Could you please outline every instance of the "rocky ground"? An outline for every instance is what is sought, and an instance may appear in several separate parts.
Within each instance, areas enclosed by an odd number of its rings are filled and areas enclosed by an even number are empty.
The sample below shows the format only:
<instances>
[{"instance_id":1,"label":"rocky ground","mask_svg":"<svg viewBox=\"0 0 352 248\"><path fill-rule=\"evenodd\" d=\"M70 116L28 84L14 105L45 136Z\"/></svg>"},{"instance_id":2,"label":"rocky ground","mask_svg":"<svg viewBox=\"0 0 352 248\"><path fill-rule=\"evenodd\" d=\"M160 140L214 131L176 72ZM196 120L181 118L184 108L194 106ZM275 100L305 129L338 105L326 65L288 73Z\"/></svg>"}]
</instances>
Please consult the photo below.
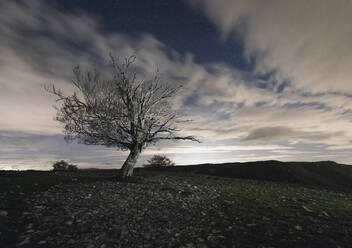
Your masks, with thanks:
<instances>
[{"instance_id":1,"label":"rocky ground","mask_svg":"<svg viewBox=\"0 0 352 248\"><path fill-rule=\"evenodd\" d=\"M250 247L266 248L273 247L290 247L339 248L352 247L352 198L350 194L303 187L296 185L259 181L230 179L190 174L171 174L159 172L145 171L132 178L134 182L124 183L115 180L116 171L103 170L99 171L82 171L75 173L31 172L0 172L0 248L24 247L86 247L90 248L127 247Z\"/></svg>"},{"instance_id":2,"label":"rocky ground","mask_svg":"<svg viewBox=\"0 0 352 248\"><path fill-rule=\"evenodd\" d=\"M226 213L226 207L216 191L211 188L191 185L181 180L177 180L170 177L156 177L142 183L126 183L110 181L106 181L57 185L46 191L33 195L26 200L26 208L12 214L10 210L2 210L0 220L4 223L16 222L17 230L11 230L18 233L15 247L86 247L90 248L127 247L235 247L233 238L231 218Z\"/></svg>"}]
</instances>

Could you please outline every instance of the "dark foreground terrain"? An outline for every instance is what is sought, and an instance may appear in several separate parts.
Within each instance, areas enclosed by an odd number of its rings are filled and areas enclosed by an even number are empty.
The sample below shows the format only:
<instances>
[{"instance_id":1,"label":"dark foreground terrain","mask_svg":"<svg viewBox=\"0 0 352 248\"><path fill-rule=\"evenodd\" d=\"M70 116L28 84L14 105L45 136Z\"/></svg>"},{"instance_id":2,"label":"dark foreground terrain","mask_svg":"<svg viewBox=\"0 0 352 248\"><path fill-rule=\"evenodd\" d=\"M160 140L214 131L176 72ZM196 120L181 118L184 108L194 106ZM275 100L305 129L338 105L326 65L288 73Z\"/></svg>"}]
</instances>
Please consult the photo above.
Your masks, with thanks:
<instances>
[{"instance_id":1,"label":"dark foreground terrain","mask_svg":"<svg viewBox=\"0 0 352 248\"><path fill-rule=\"evenodd\" d=\"M115 176L118 170L84 170L68 173L41 172L37 171L15 172L0 172L0 247L136 247L352 247L352 196L347 182L337 179L335 174L331 175L331 180L324 171L324 179L315 184L310 184L288 180L261 180L228 178L211 175L202 175L197 173L217 174L225 172L221 165L218 172L213 164L212 171L190 170L186 172L176 167L170 170L152 170L140 169L136 171L133 181L128 183L117 182ZM342 179L349 175L344 171ZM235 177L234 173L225 175Z\"/></svg>"}]
</instances>

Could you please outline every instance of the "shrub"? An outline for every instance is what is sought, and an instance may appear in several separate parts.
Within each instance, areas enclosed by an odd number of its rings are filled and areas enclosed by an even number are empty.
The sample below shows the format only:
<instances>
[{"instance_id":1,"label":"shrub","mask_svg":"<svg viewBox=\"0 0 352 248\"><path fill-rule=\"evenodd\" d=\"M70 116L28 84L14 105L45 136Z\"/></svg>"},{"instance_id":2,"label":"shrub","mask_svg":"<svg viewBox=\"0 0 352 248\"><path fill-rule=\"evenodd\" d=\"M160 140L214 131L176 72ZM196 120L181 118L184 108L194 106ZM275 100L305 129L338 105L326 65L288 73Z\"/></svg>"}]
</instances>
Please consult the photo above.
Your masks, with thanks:
<instances>
[{"instance_id":1,"label":"shrub","mask_svg":"<svg viewBox=\"0 0 352 248\"><path fill-rule=\"evenodd\" d=\"M63 160L59 161L58 161L53 164L53 171L77 171L78 169L76 165L70 164L67 162Z\"/></svg>"},{"instance_id":2,"label":"shrub","mask_svg":"<svg viewBox=\"0 0 352 248\"><path fill-rule=\"evenodd\" d=\"M77 171L78 169L77 165L69 164L67 170L70 171Z\"/></svg>"},{"instance_id":3,"label":"shrub","mask_svg":"<svg viewBox=\"0 0 352 248\"><path fill-rule=\"evenodd\" d=\"M175 164L168 158L164 155L154 155L149 161L148 159L148 164L146 164L142 165L146 168L160 168L174 166Z\"/></svg>"}]
</instances>

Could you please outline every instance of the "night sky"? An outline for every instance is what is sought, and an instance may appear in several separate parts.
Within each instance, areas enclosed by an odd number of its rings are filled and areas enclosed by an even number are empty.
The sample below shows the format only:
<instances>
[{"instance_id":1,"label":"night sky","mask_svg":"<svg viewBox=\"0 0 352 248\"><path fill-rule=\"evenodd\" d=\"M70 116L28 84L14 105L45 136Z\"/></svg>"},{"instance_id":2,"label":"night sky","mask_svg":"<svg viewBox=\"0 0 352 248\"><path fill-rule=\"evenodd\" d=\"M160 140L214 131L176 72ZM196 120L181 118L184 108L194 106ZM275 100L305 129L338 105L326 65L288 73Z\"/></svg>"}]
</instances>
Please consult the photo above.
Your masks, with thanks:
<instances>
[{"instance_id":1,"label":"night sky","mask_svg":"<svg viewBox=\"0 0 352 248\"><path fill-rule=\"evenodd\" d=\"M162 142L145 150L138 164L142 164L154 154L165 154L177 164L190 164L266 160L297 161L333 160L337 162L352 164L352 46L352 1L342 0L283 1L237 0L136 1L128 0L84 1L21 1L3 0L0 4L0 169L49 169L54 161L64 159L76 164L80 167L120 168L128 153L104 147L65 142L61 124L55 121L55 98L43 89L44 84L52 83L70 93L70 81L73 77L72 68L77 64L86 69L96 67L104 73L110 73L105 66L109 53L122 57L136 54L138 66L143 69L143 78L150 76L159 68L162 81L169 84L183 84L183 90L172 102L175 109L194 121L181 126L181 135L193 135L202 140L201 144L190 142Z\"/></svg>"}]
</instances>

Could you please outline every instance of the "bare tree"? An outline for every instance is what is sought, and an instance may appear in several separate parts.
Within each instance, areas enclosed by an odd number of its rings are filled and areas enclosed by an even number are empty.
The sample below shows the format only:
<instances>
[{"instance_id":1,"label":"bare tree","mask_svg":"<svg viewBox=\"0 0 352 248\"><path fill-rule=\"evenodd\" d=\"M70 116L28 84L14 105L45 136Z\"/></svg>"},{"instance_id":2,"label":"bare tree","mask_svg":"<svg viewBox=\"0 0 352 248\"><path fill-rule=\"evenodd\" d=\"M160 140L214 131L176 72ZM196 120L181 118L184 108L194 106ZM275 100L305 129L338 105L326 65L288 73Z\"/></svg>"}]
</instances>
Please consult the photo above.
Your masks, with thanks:
<instances>
[{"instance_id":1,"label":"bare tree","mask_svg":"<svg viewBox=\"0 0 352 248\"><path fill-rule=\"evenodd\" d=\"M172 87L161 84L157 71L151 80L137 80L136 73L131 66L135 60L135 56L131 56L120 62L112 56L110 56L112 68L112 77L104 80L96 69L83 74L78 65L73 70L75 76L72 83L76 90L72 95L67 95L53 85L45 87L47 91L57 96L57 102L61 102L60 106L56 106L57 112L56 120L64 124L65 140L77 139L81 143L88 145L103 145L109 147L115 147L120 150L129 150L130 152L120 171L120 177L124 180L133 175L133 169L140 154L147 145L163 140L185 140L198 141L194 136L178 136L174 134L178 131L176 125L180 120L179 115L171 110L170 99L179 91L180 87Z\"/></svg>"}]
</instances>

